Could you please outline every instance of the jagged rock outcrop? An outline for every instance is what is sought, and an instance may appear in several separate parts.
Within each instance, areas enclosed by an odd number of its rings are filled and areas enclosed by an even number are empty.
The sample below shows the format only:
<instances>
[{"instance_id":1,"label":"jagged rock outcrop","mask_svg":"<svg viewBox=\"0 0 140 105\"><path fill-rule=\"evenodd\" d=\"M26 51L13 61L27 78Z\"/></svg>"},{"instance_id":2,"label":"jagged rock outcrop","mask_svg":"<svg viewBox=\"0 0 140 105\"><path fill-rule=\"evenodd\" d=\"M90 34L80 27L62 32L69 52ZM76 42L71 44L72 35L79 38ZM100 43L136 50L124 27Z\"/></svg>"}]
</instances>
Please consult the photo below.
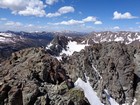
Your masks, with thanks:
<instances>
[{"instance_id":1,"label":"jagged rock outcrop","mask_svg":"<svg viewBox=\"0 0 140 105\"><path fill-rule=\"evenodd\" d=\"M93 42L97 43L110 42L115 42L113 41L118 42L119 41L126 44L129 44L134 42L139 43L140 39L139 35L140 37L140 32L136 32L124 31L113 32L109 31L105 31L101 32L94 32L88 33L90 34L86 36L85 39L90 41L89 42L89 43L93 43Z\"/></svg>"},{"instance_id":2,"label":"jagged rock outcrop","mask_svg":"<svg viewBox=\"0 0 140 105\"><path fill-rule=\"evenodd\" d=\"M104 105L109 105L108 98L107 94L105 90L107 90L110 96L117 101L120 105L124 103L128 103L131 105L134 99L138 100L134 105L139 105L140 101L139 96L140 98L140 68L139 70L140 64L140 57L139 44L135 43L127 45L123 43L119 42L114 42L94 44L87 46L79 52L74 52L72 56L63 56L61 61L59 61L54 57L59 55L59 54L64 48L66 51L66 47L68 43L69 39L63 36L57 36L50 44L47 50L43 48L34 48L24 49L14 53L13 52L10 58L0 64L0 105L8 104L13 105L74 105L89 105L89 103L85 97L83 91L78 89L74 88L74 83L79 77L86 82L85 74L90 78L89 80L93 88L97 93L101 100ZM73 40L79 40L77 39L70 39ZM80 44L81 39L79 39Z\"/></svg>"},{"instance_id":3,"label":"jagged rock outcrop","mask_svg":"<svg viewBox=\"0 0 140 105\"><path fill-rule=\"evenodd\" d=\"M134 81L135 81L134 86L135 93L134 93L136 100L137 100L136 105L139 105L140 103L140 97L139 99L140 95L140 50L138 49L135 54L134 56L135 68Z\"/></svg>"},{"instance_id":4,"label":"jagged rock outcrop","mask_svg":"<svg viewBox=\"0 0 140 105\"><path fill-rule=\"evenodd\" d=\"M56 36L46 48L46 51L52 55L56 56L60 56L59 55L62 51L63 49L67 50L67 47L66 49L69 39L67 37L63 36Z\"/></svg>"},{"instance_id":5,"label":"jagged rock outcrop","mask_svg":"<svg viewBox=\"0 0 140 105\"><path fill-rule=\"evenodd\" d=\"M47 43L48 44L54 37L54 34L52 33L41 32L35 33L37 32L32 33L24 32L18 32L8 31L6 32L0 32L0 62L10 57L12 53L26 48L37 47L45 47Z\"/></svg>"},{"instance_id":6,"label":"jagged rock outcrop","mask_svg":"<svg viewBox=\"0 0 140 105\"><path fill-rule=\"evenodd\" d=\"M134 76L139 74L134 71L137 71L136 67L136 63L134 61L135 57L134 56L137 52L136 53L137 49L135 46L131 45L126 45L120 42L111 42L109 43L97 44L87 47L79 53L75 52L71 57L67 57L63 63L63 66L67 71L70 77L74 80L75 80L79 77L81 77L84 81L85 79L84 74L85 72L88 77L90 77L90 82L93 88L98 94L104 104L107 104L105 92L104 89L108 90L109 93L111 97L112 97L120 104L126 103L130 103L130 105L133 101L134 97L139 96L137 91L139 91L139 78L138 77L136 81ZM134 89L137 87L138 89Z\"/></svg>"},{"instance_id":7,"label":"jagged rock outcrop","mask_svg":"<svg viewBox=\"0 0 140 105\"><path fill-rule=\"evenodd\" d=\"M30 48L28 49L20 50L20 51L13 53L11 57L5 61L1 63L0 68L0 105L6 105L4 104L13 105L63 105L61 104L69 105L73 105L69 103L74 103L74 105L79 105L81 104L77 104L81 102L89 104L88 102L83 95L81 97L77 98L77 94L80 93L78 94L83 94L82 91L78 90L73 90L74 84L66 73L65 69L61 66L60 62L49 54L45 52L45 49L41 48ZM75 93L78 92L74 96L72 91L76 91L74 93ZM75 100L78 99L79 101Z\"/></svg>"}]
</instances>

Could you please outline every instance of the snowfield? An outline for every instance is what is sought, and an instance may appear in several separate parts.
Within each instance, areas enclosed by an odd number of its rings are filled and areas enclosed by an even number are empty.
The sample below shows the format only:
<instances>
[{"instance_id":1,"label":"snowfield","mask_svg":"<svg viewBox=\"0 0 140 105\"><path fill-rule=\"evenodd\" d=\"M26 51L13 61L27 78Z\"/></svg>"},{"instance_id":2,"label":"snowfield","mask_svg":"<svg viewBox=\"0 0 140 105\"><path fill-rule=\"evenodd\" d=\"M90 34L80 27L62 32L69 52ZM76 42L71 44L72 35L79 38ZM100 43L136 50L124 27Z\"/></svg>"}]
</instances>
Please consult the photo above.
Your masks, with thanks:
<instances>
[{"instance_id":1,"label":"snowfield","mask_svg":"<svg viewBox=\"0 0 140 105\"><path fill-rule=\"evenodd\" d=\"M96 92L93 90L88 80L90 79L87 77L85 78L87 78L87 82L85 82L80 78L79 77L75 83L75 87L78 88L82 89L84 92L85 96L88 100L91 105L103 105L100 100L97 96Z\"/></svg>"},{"instance_id":2,"label":"snowfield","mask_svg":"<svg viewBox=\"0 0 140 105\"><path fill-rule=\"evenodd\" d=\"M0 36L7 37L12 37L14 36L10 33L0 33Z\"/></svg>"},{"instance_id":3,"label":"snowfield","mask_svg":"<svg viewBox=\"0 0 140 105\"><path fill-rule=\"evenodd\" d=\"M0 42L5 43L10 43L10 42L14 43L14 41L9 38L3 37L0 36Z\"/></svg>"},{"instance_id":4,"label":"snowfield","mask_svg":"<svg viewBox=\"0 0 140 105\"><path fill-rule=\"evenodd\" d=\"M17 36L11 33L1 33L0 31L0 42L5 43L15 43L15 40L19 40L14 37ZM23 39L22 36L21 38Z\"/></svg>"},{"instance_id":5,"label":"snowfield","mask_svg":"<svg viewBox=\"0 0 140 105\"><path fill-rule=\"evenodd\" d=\"M50 49L50 47L54 44L51 43L45 47L47 48L45 49Z\"/></svg>"},{"instance_id":6,"label":"snowfield","mask_svg":"<svg viewBox=\"0 0 140 105\"><path fill-rule=\"evenodd\" d=\"M68 43L67 47L66 45L66 49L67 50L63 49L59 56L55 56L55 58L59 59L57 60L62 60L62 55L65 54L66 56L70 56L75 52L79 52L87 46L90 46L87 44L81 44L83 43L79 44L75 41L71 41L71 39ZM50 48L52 45L53 44L49 44L46 48L46 49L50 49Z\"/></svg>"},{"instance_id":7,"label":"snowfield","mask_svg":"<svg viewBox=\"0 0 140 105\"><path fill-rule=\"evenodd\" d=\"M105 104L101 103L100 99L98 98L97 94L93 89L90 84L89 79L90 78L85 75L86 79L87 82L85 82L80 78L79 77L75 83L75 87L78 88L82 89L84 92L85 97L86 97L91 105L103 105ZM111 105L120 105L112 98L111 98L107 90L104 90L108 98L108 100L110 104Z\"/></svg>"},{"instance_id":8,"label":"snowfield","mask_svg":"<svg viewBox=\"0 0 140 105\"><path fill-rule=\"evenodd\" d=\"M67 45L65 50L64 47L62 51L59 55L60 56L53 56L59 60L62 60L62 55L65 54L66 56L70 56L75 52L80 52L83 48L84 50L85 46L90 46L88 44L78 43L76 41L72 41L70 40ZM51 43L47 45L46 48L46 49L50 49L51 45L52 46L54 45ZM70 39L70 38L69 37L69 39ZM87 43L88 43L88 42L87 41ZM56 45L56 47L57 47L57 46Z\"/></svg>"},{"instance_id":9,"label":"snowfield","mask_svg":"<svg viewBox=\"0 0 140 105\"><path fill-rule=\"evenodd\" d=\"M97 97L97 93L94 91L89 82L89 79L86 75L86 80L87 82L84 81L80 78L79 77L75 83L75 88L78 88L83 90L84 92L85 97L86 97L91 105L105 105L102 103L101 102L98 96ZM104 91L105 92L108 99L108 101L110 104L111 105L120 105L115 101L116 100L111 97L110 96L107 90L105 88ZM132 105L136 105L135 104L137 100L135 99L134 98ZM121 105L130 105L126 103L124 104Z\"/></svg>"},{"instance_id":10,"label":"snowfield","mask_svg":"<svg viewBox=\"0 0 140 105\"><path fill-rule=\"evenodd\" d=\"M123 42L126 44L129 44L133 42L134 41L140 41L140 33L138 32L109 32L101 33L103 32L96 33L96 32L90 35L94 36L94 37L90 39L94 40L92 41L96 43L105 42L112 42L112 41L124 43Z\"/></svg>"},{"instance_id":11,"label":"snowfield","mask_svg":"<svg viewBox=\"0 0 140 105\"><path fill-rule=\"evenodd\" d=\"M108 100L110 104L111 105L120 105L112 98L111 98L107 90L106 89L104 90L107 96Z\"/></svg>"},{"instance_id":12,"label":"snowfield","mask_svg":"<svg viewBox=\"0 0 140 105\"><path fill-rule=\"evenodd\" d=\"M60 55L65 54L68 56L71 56L76 50L76 52L80 52L81 50L85 48L85 46L88 46L88 44L79 44L75 41L69 41L67 46L67 50L63 49L61 53L60 54Z\"/></svg>"}]
</instances>

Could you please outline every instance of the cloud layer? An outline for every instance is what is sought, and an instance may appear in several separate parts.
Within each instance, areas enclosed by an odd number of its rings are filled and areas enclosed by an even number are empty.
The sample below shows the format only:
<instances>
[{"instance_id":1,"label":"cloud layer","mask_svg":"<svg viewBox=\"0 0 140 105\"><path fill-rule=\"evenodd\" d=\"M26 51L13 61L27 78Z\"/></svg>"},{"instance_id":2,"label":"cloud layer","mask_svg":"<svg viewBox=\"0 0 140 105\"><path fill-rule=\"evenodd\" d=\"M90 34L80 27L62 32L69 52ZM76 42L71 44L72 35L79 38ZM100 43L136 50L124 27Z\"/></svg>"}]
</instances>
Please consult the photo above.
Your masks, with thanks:
<instances>
[{"instance_id":1,"label":"cloud layer","mask_svg":"<svg viewBox=\"0 0 140 105\"><path fill-rule=\"evenodd\" d=\"M22 26L22 23L18 22L10 21L7 22L3 25L10 26Z\"/></svg>"},{"instance_id":2,"label":"cloud layer","mask_svg":"<svg viewBox=\"0 0 140 105\"><path fill-rule=\"evenodd\" d=\"M7 9L9 9L13 12L11 13L16 15L18 14L24 16L29 16L44 17L42 16L51 17L55 17L63 15L61 14L71 13L75 11L75 9L73 7L69 6L64 6L60 8L54 13L50 13L46 14L45 10L46 6L43 2L44 1L38 0L0 0L0 8ZM57 2L59 1L57 0L46 0L46 4L48 5L52 5Z\"/></svg>"},{"instance_id":3,"label":"cloud layer","mask_svg":"<svg viewBox=\"0 0 140 105\"><path fill-rule=\"evenodd\" d=\"M12 14L17 14L25 16L31 16L31 15L40 17L45 16L45 12L44 8L46 7L41 0L0 0L0 8L7 8L11 10L12 12Z\"/></svg>"},{"instance_id":4,"label":"cloud layer","mask_svg":"<svg viewBox=\"0 0 140 105\"><path fill-rule=\"evenodd\" d=\"M94 23L95 24L102 24L102 22L97 20L96 17L92 16L89 16L81 20L76 20L72 19L67 21L64 21L56 23L50 23L48 24L55 25L73 25L84 24L90 22Z\"/></svg>"},{"instance_id":5,"label":"cloud layer","mask_svg":"<svg viewBox=\"0 0 140 105\"><path fill-rule=\"evenodd\" d=\"M8 19L6 18L0 18L0 21L6 21Z\"/></svg>"},{"instance_id":6,"label":"cloud layer","mask_svg":"<svg viewBox=\"0 0 140 105\"><path fill-rule=\"evenodd\" d=\"M75 11L74 7L70 6L65 6L60 8L59 8L57 12L53 13L49 13L45 16L50 18L52 17L54 17L61 16L63 14L69 13L73 13Z\"/></svg>"},{"instance_id":7,"label":"cloud layer","mask_svg":"<svg viewBox=\"0 0 140 105\"><path fill-rule=\"evenodd\" d=\"M114 30L119 30L121 28L118 26L113 27Z\"/></svg>"},{"instance_id":8,"label":"cloud layer","mask_svg":"<svg viewBox=\"0 0 140 105\"><path fill-rule=\"evenodd\" d=\"M113 15L114 15L113 19L130 19L139 18L130 14L132 13L127 12L123 13L123 14L116 11L115 11Z\"/></svg>"},{"instance_id":9,"label":"cloud layer","mask_svg":"<svg viewBox=\"0 0 140 105\"><path fill-rule=\"evenodd\" d=\"M82 26L82 30L85 28L89 29L94 30L98 28L100 30L110 30L117 31L125 29L129 29L129 27L133 27L133 29L137 28L140 29L138 27L140 23L138 19L135 19L139 17L138 13L136 16L132 13L131 12L137 13L138 12L132 10L127 12L122 12L114 11L114 13L108 13L109 11L107 12L105 17L102 17L99 13L97 17L93 15L93 11L88 10L88 8L87 8L86 12L84 7L79 8L77 2L64 0L0 0L0 8L1 12L0 23L0 29L9 30L15 28L16 31L16 28L26 30L26 29L41 30L49 30L51 27L53 31L55 27L56 30L65 30L70 29L75 30L79 29L80 31ZM131 24L130 23L126 24L127 20L124 19L132 19L134 20L130 20ZM113 17L109 18L111 14L112 16ZM11 14L8 14L10 10ZM28 17L23 17L25 16L30 16ZM43 18L38 18L38 17L42 17ZM119 21L114 21L114 20L118 20ZM6 11L4 10L8 10L8 12ZM102 21L100 20L98 19L102 19ZM58 5L54 5L57 4L58 2ZM103 24L104 22L104 25L100 25ZM105 12L104 9L103 12ZM93 26L97 25L96 26L96 27ZM23 20L26 19L28 20Z\"/></svg>"},{"instance_id":10,"label":"cloud layer","mask_svg":"<svg viewBox=\"0 0 140 105\"><path fill-rule=\"evenodd\" d=\"M58 0L46 0L46 4L49 5L53 5L53 4L58 2Z\"/></svg>"}]
</instances>

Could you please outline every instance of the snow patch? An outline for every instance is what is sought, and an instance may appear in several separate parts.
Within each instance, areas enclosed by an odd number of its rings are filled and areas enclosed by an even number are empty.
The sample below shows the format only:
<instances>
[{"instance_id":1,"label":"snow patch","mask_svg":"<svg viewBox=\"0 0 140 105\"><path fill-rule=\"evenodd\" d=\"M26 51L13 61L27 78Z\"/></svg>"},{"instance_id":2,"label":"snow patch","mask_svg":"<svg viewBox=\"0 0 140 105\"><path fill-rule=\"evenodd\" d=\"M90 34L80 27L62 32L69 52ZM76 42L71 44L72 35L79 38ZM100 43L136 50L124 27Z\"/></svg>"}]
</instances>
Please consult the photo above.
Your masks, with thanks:
<instances>
[{"instance_id":1,"label":"snow patch","mask_svg":"<svg viewBox=\"0 0 140 105\"><path fill-rule=\"evenodd\" d=\"M89 45L87 44L79 44L75 41L71 41L71 39L68 43L67 48L66 46L66 51L64 48L60 54L60 56L54 57L58 59L58 60L62 60L62 55L65 54L66 56L70 56L75 52L79 52L83 49L86 48L84 47Z\"/></svg>"},{"instance_id":2,"label":"snow patch","mask_svg":"<svg viewBox=\"0 0 140 105\"><path fill-rule=\"evenodd\" d=\"M69 41L67 46L67 50L63 49L61 53L60 54L60 55L65 54L68 56L71 56L76 50L76 52L80 52L81 50L85 48L85 46L88 46L88 44L79 44L75 41Z\"/></svg>"},{"instance_id":3,"label":"snow patch","mask_svg":"<svg viewBox=\"0 0 140 105\"><path fill-rule=\"evenodd\" d=\"M102 42L106 42L109 41L105 38L102 38L101 41Z\"/></svg>"},{"instance_id":4,"label":"snow patch","mask_svg":"<svg viewBox=\"0 0 140 105\"><path fill-rule=\"evenodd\" d=\"M101 35L101 33L98 33L98 37L102 36Z\"/></svg>"},{"instance_id":5,"label":"snow patch","mask_svg":"<svg viewBox=\"0 0 140 105\"><path fill-rule=\"evenodd\" d=\"M120 105L112 98L111 98L107 90L106 89L104 90L107 96L108 100L110 104L111 105Z\"/></svg>"},{"instance_id":6,"label":"snow patch","mask_svg":"<svg viewBox=\"0 0 140 105\"><path fill-rule=\"evenodd\" d=\"M14 35L10 33L0 33L0 42L6 43L9 42L14 42L10 39L13 37L14 37Z\"/></svg>"},{"instance_id":7,"label":"snow patch","mask_svg":"<svg viewBox=\"0 0 140 105\"><path fill-rule=\"evenodd\" d=\"M83 48L84 50L85 46L89 46L86 44L79 44L75 41L69 41L67 46L67 50L65 50L63 49L61 53L60 54L60 55L65 54L68 56L72 55L75 51L78 52L80 52Z\"/></svg>"},{"instance_id":8,"label":"snow patch","mask_svg":"<svg viewBox=\"0 0 140 105\"><path fill-rule=\"evenodd\" d=\"M88 40L86 44L82 43L77 43L76 41L72 41L70 40L67 45L65 50L64 47L62 51L59 55L60 56L53 56L59 60L62 60L62 55L65 54L66 56L70 56L75 52L80 52L83 48L84 50L85 46L90 46L88 44ZM54 45L51 43L45 47L47 48L45 49L50 49L51 45L52 46ZM57 45L54 47L58 47L58 45ZM69 39L71 38L70 36Z\"/></svg>"},{"instance_id":9,"label":"snow patch","mask_svg":"<svg viewBox=\"0 0 140 105\"><path fill-rule=\"evenodd\" d=\"M102 77L98 71L92 63L92 67L101 79L102 79Z\"/></svg>"},{"instance_id":10,"label":"snow patch","mask_svg":"<svg viewBox=\"0 0 140 105\"><path fill-rule=\"evenodd\" d=\"M136 105L134 104L138 101L134 98L134 99L132 105ZM131 105L128 103L124 103L126 104L121 104L124 105Z\"/></svg>"},{"instance_id":11,"label":"snow patch","mask_svg":"<svg viewBox=\"0 0 140 105\"><path fill-rule=\"evenodd\" d=\"M75 85L76 88L79 88L83 90L84 92L85 97L86 97L91 105L105 105L102 103L101 102L98 96L97 95L97 94L93 89L90 84L89 79L90 78L85 75L86 79L86 82L84 81L80 78L78 78L74 85ZM107 90L105 89L104 91L106 94L108 101L110 104L111 105L120 105L112 98L111 98Z\"/></svg>"},{"instance_id":12,"label":"snow patch","mask_svg":"<svg viewBox=\"0 0 140 105\"><path fill-rule=\"evenodd\" d=\"M86 76L87 82L85 82L80 78L79 77L75 83L75 87L78 88L82 89L84 92L85 96L88 100L91 105L103 105L100 100L97 96L96 92L93 90L89 82L89 78L87 77Z\"/></svg>"},{"instance_id":13,"label":"snow patch","mask_svg":"<svg viewBox=\"0 0 140 105\"><path fill-rule=\"evenodd\" d=\"M95 43L99 43L99 42L93 39L91 40Z\"/></svg>"},{"instance_id":14,"label":"snow patch","mask_svg":"<svg viewBox=\"0 0 140 105\"><path fill-rule=\"evenodd\" d=\"M0 42L6 43L10 43L8 42L14 43L14 41L9 38L4 37L0 37Z\"/></svg>"},{"instance_id":15,"label":"snow patch","mask_svg":"<svg viewBox=\"0 0 140 105\"><path fill-rule=\"evenodd\" d=\"M0 36L7 37L12 37L14 36L10 33L0 33Z\"/></svg>"},{"instance_id":16,"label":"snow patch","mask_svg":"<svg viewBox=\"0 0 140 105\"><path fill-rule=\"evenodd\" d=\"M6 39L7 38L1 37L0 38L0 42L4 42Z\"/></svg>"},{"instance_id":17,"label":"snow patch","mask_svg":"<svg viewBox=\"0 0 140 105\"><path fill-rule=\"evenodd\" d=\"M63 59L61 58L63 57L59 56L54 57L58 59L56 60L60 60L59 61Z\"/></svg>"},{"instance_id":18,"label":"snow patch","mask_svg":"<svg viewBox=\"0 0 140 105\"><path fill-rule=\"evenodd\" d=\"M134 104L138 101L134 98L134 99L132 105L136 105Z\"/></svg>"},{"instance_id":19,"label":"snow patch","mask_svg":"<svg viewBox=\"0 0 140 105\"><path fill-rule=\"evenodd\" d=\"M72 37L68 37L68 39L72 39Z\"/></svg>"},{"instance_id":20,"label":"snow patch","mask_svg":"<svg viewBox=\"0 0 140 105\"><path fill-rule=\"evenodd\" d=\"M140 35L138 35L136 39L136 40L140 40Z\"/></svg>"},{"instance_id":21,"label":"snow patch","mask_svg":"<svg viewBox=\"0 0 140 105\"><path fill-rule=\"evenodd\" d=\"M85 42L85 40L80 43L84 44Z\"/></svg>"},{"instance_id":22,"label":"snow patch","mask_svg":"<svg viewBox=\"0 0 140 105\"><path fill-rule=\"evenodd\" d=\"M118 37L113 41L119 41L123 42L124 40L124 38L122 37Z\"/></svg>"},{"instance_id":23,"label":"snow patch","mask_svg":"<svg viewBox=\"0 0 140 105\"><path fill-rule=\"evenodd\" d=\"M45 49L50 49L50 47L54 44L51 43L45 47L47 48Z\"/></svg>"}]
</instances>

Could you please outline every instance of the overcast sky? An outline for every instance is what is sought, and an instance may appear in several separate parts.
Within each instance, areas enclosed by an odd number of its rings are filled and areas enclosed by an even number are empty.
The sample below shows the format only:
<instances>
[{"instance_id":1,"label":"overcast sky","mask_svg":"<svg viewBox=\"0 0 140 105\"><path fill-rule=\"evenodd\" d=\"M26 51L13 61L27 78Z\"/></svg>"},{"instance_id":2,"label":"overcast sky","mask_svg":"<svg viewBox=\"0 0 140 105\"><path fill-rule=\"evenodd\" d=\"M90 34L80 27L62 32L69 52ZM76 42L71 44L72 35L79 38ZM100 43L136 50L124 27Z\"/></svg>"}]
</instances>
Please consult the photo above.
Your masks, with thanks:
<instances>
[{"instance_id":1,"label":"overcast sky","mask_svg":"<svg viewBox=\"0 0 140 105\"><path fill-rule=\"evenodd\" d=\"M31 31L29 32L36 31L62 31L66 30L82 32L101 31L111 30L112 31L123 31L121 30L128 31L126 30L133 31L140 31L140 0L0 0L0 31L12 30L13 31Z\"/></svg>"}]
</instances>

